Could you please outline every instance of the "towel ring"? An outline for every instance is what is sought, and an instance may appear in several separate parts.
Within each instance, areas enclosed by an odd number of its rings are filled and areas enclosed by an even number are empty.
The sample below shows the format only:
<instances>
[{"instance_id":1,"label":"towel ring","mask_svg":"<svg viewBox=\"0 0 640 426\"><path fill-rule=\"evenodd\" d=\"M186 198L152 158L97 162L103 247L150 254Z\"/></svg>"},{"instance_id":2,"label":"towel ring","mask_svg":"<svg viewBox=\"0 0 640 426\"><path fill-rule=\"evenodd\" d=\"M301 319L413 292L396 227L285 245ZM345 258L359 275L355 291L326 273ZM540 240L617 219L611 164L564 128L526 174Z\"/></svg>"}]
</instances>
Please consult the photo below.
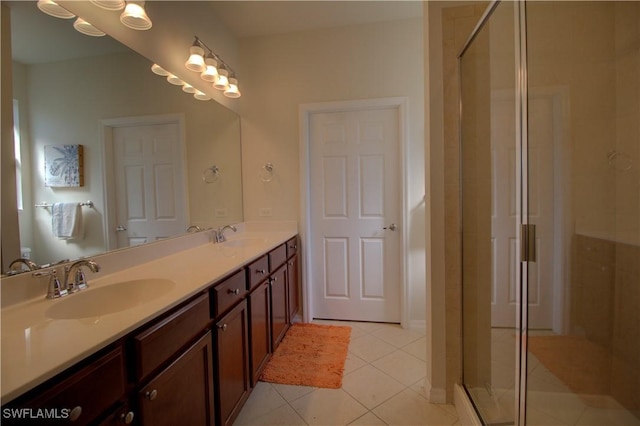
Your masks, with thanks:
<instances>
[{"instance_id":1,"label":"towel ring","mask_svg":"<svg viewBox=\"0 0 640 426\"><path fill-rule=\"evenodd\" d=\"M268 182L272 181L274 174L274 167L272 163L266 163L261 169L260 173L260 177L263 182Z\"/></svg>"},{"instance_id":2,"label":"towel ring","mask_svg":"<svg viewBox=\"0 0 640 426\"><path fill-rule=\"evenodd\" d=\"M220 171L218 167L214 165L204 170L202 177L203 182L208 183L212 183L216 181L219 177L220 175Z\"/></svg>"}]
</instances>

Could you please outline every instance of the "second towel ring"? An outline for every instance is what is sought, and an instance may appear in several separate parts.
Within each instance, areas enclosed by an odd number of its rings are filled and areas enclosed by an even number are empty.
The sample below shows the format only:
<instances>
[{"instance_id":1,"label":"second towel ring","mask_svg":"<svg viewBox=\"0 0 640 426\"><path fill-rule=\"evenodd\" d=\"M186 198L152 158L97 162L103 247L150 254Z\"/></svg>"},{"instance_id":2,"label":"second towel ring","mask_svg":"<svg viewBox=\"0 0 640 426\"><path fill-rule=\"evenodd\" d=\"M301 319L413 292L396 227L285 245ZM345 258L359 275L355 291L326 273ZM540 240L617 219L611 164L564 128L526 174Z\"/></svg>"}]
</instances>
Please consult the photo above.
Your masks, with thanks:
<instances>
[{"instance_id":1,"label":"second towel ring","mask_svg":"<svg viewBox=\"0 0 640 426\"><path fill-rule=\"evenodd\" d=\"M274 167L272 163L266 163L262 168L260 173L260 177L263 182L269 182L273 179L274 173Z\"/></svg>"},{"instance_id":2,"label":"second towel ring","mask_svg":"<svg viewBox=\"0 0 640 426\"><path fill-rule=\"evenodd\" d=\"M206 183L212 183L216 181L219 177L220 175L220 171L218 167L214 165L210 167L206 169L205 169L202 175L202 180Z\"/></svg>"}]
</instances>

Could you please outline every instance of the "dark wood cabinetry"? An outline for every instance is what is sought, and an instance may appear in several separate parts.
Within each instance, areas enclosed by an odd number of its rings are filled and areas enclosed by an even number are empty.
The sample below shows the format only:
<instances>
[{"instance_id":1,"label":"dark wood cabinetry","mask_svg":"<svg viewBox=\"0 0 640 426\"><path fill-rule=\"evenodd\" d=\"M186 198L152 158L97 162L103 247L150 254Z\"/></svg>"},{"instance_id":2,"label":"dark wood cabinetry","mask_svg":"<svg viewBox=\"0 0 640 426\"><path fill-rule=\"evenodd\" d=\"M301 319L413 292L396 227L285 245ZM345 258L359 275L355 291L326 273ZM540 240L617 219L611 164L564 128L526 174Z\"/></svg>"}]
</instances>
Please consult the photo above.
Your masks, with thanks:
<instances>
[{"instance_id":1,"label":"dark wood cabinetry","mask_svg":"<svg viewBox=\"0 0 640 426\"><path fill-rule=\"evenodd\" d=\"M212 363L213 354L212 347L211 333L207 332L165 369L158 374L145 386L138 391L138 402L141 424L158 426L188 425L210 425L214 424L213 416L214 410Z\"/></svg>"},{"instance_id":2,"label":"dark wood cabinetry","mask_svg":"<svg viewBox=\"0 0 640 426\"><path fill-rule=\"evenodd\" d=\"M258 381L264 367L268 361L271 354L271 320L270 297L270 286L268 281L264 281L252 290L248 297L250 320L250 331L251 353L250 360L251 382L251 386L254 387Z\"/></svg>"},{"instance_id":3,"label":"dark wood cabinetry","mask_svg":"<svg viewBox=\"0 0 640 426\"><path fill-rule=\"evenodd\" d=\"M215 358L216 362L216 404L218 408L218 425L228 425L232 423L249 395L250 390L249 371L248 325L247 304L243 299L238 305L216 322L215 333L215 338L217 345Z\"/></svg>"},{"instance_id":4,"label":"dark wood cabinetry","mask_svg":"<svg viewBox=\"0 0 640 426\"><path fill-rule=\"evenodd\" d=\"M56 422L61 424L73 419L76 424L116 425L121 424L158 425L231 425L236 418L273 352L284 336L294 316L299 312L300 280L298 257L298 241L296 237L260 256L227 277L209 285L207 289L145 324L64 372L7 404L1 408L55 409L60 417ZM3 424L44 424L41 419L30 421L3 418Z\"/></svg>"}]
</instances>

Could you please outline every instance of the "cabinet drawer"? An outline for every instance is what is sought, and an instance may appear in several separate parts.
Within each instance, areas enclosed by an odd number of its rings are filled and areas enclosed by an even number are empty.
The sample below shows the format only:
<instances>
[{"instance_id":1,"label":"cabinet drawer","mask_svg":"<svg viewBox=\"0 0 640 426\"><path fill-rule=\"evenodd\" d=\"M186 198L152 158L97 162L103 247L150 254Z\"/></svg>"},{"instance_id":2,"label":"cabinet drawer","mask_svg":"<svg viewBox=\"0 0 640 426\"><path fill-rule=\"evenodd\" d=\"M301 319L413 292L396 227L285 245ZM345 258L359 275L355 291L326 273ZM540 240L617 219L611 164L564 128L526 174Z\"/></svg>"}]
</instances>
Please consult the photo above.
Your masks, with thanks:
<instances>
[{"instance_id":1,"label":"cabinet drawer","mask_svg":"<svg viewBox=\"0 0 640 426\"><path fill-rule=\"evenodd\" d=\"M245 274L244 269L236 273L215 286L211 291L213 295L213 317L216 318L221 315L233 306L245 296L247 291L246 286Z\"/></svg>"},{"instance_id":2,"label":"cabinet drawer","mask_svg":"<svg viewBox=\"0 0 640 426\"><path fill-rule=\"evenodd\" d=\"M285 263L287 257L286 244L283 244L278 247L274 249L268 254L270 271L272 272Z\"/></svg>"},{"instance_id":3,"label":"cabinet drawer","mask_svg":"<svg viewBox=\"0 0 640 426\"><path fill-rule=\"evenodd\" d=\"M247 268L248 275L249 275L247 283L248 285L248 291L254 288L268 277L269 273L269 263L268 256L264 255L250 264Z\"/></svg>"},{"instance_id":4,"label":"cabinet drawer","mask_svg":"<svg viewBox=\"0 0 640 426\"><path fill-rule=\"evenodd\" d=\"M124 355L122 347L119 347L99 358L90 364L66 378L34 400L28 402L26 406L30 408L53 409L60 415L64 415L61 409L66 409L67 421L72 420L76 424L83 425L95 423L96 419L122 399L125 394L126 389ZM3 418L2 424L20 424L20 420L15 422ZM34 420L33 424L41 424Z\"/></svg>"},{"instance_id":5,"label":"cabinet drawer","mask_svg":"<svg viewBox=\"0 0 640 426\"><path fill-rule=\"evenodd\" d=\"M298 237L295 237L286 242L286 254L287 258L289 258L296 254L298 250Z\"/></svg>"},{"instance_id":6,"label":"cabinet drawer","mask_svg":"<svg viewBox=\"0 0 640 426\"><path fill-rule=\"evenodd\" d=\"M136 356L136 378L139 380L146 376L166 361L180 349L201 332L207 325L210 320L209 299L208 294L204 294L143 332L134 337Z\"/></svg>"}]
</instances>

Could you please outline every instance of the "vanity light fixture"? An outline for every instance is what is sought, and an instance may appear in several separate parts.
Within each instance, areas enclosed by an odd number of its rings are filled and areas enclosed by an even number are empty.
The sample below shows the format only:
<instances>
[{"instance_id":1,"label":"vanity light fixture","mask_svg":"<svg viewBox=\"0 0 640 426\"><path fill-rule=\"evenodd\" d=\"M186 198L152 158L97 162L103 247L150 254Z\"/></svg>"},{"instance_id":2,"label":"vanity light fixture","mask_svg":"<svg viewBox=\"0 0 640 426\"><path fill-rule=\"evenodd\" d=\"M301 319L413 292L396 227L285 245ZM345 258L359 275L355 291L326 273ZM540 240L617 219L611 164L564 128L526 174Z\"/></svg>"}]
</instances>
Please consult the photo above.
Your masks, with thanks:
<instances>
[{"instance_id":1,"label":"vanity light fixture","mask_svg":"<svg viewBox=\"0 0 640 426\"><path fill-rule=\"evenodd\" d=\"M47 14L54 17L65 19L70 19L76 16L52 0L38 0L37 5L38 9Z\"/></svg>"},{"instance_id":2,"label":"vanity light fixture","mask_svg":"<svg viewBox=\"0 0 640 426\"><path fill-rule=\"evenodd\" d=\"M152 23L149 17L148 17L144 8L145 0L130 0L125 2L126 4L125 8L120 17L121 23L129 28L136 30L147 30L152 27Z\"/></svg>"},{"instance_id":3,"label":"vanity light fixture","mask_svg":"<svg viewBox=\"0 0 640 426\"><path fill-rule=\"evenodd\" d=\"M89 36L100 37L105 36L106 34L92 25L92 24L83 19L78 17L73 25L75 29L81 33Z\"/></svg>"},{"instance_id":4,"label":"vanity light fixture","mask_svg":"<svg viewBox=\"0 0 640 426\"><path fill-rule=\"evenodd\" d=\"M238 86L238 81L234 71L211 49L196 36L190 50L190 54L188 59L185 64L186 68L192 71L199 72L202 79L208 82L212 82L214 88L224 91L224 95L230 98L237 98L241 96ZM228 80L233 77L233 84Z\"/></svg>"}]
</instances>

